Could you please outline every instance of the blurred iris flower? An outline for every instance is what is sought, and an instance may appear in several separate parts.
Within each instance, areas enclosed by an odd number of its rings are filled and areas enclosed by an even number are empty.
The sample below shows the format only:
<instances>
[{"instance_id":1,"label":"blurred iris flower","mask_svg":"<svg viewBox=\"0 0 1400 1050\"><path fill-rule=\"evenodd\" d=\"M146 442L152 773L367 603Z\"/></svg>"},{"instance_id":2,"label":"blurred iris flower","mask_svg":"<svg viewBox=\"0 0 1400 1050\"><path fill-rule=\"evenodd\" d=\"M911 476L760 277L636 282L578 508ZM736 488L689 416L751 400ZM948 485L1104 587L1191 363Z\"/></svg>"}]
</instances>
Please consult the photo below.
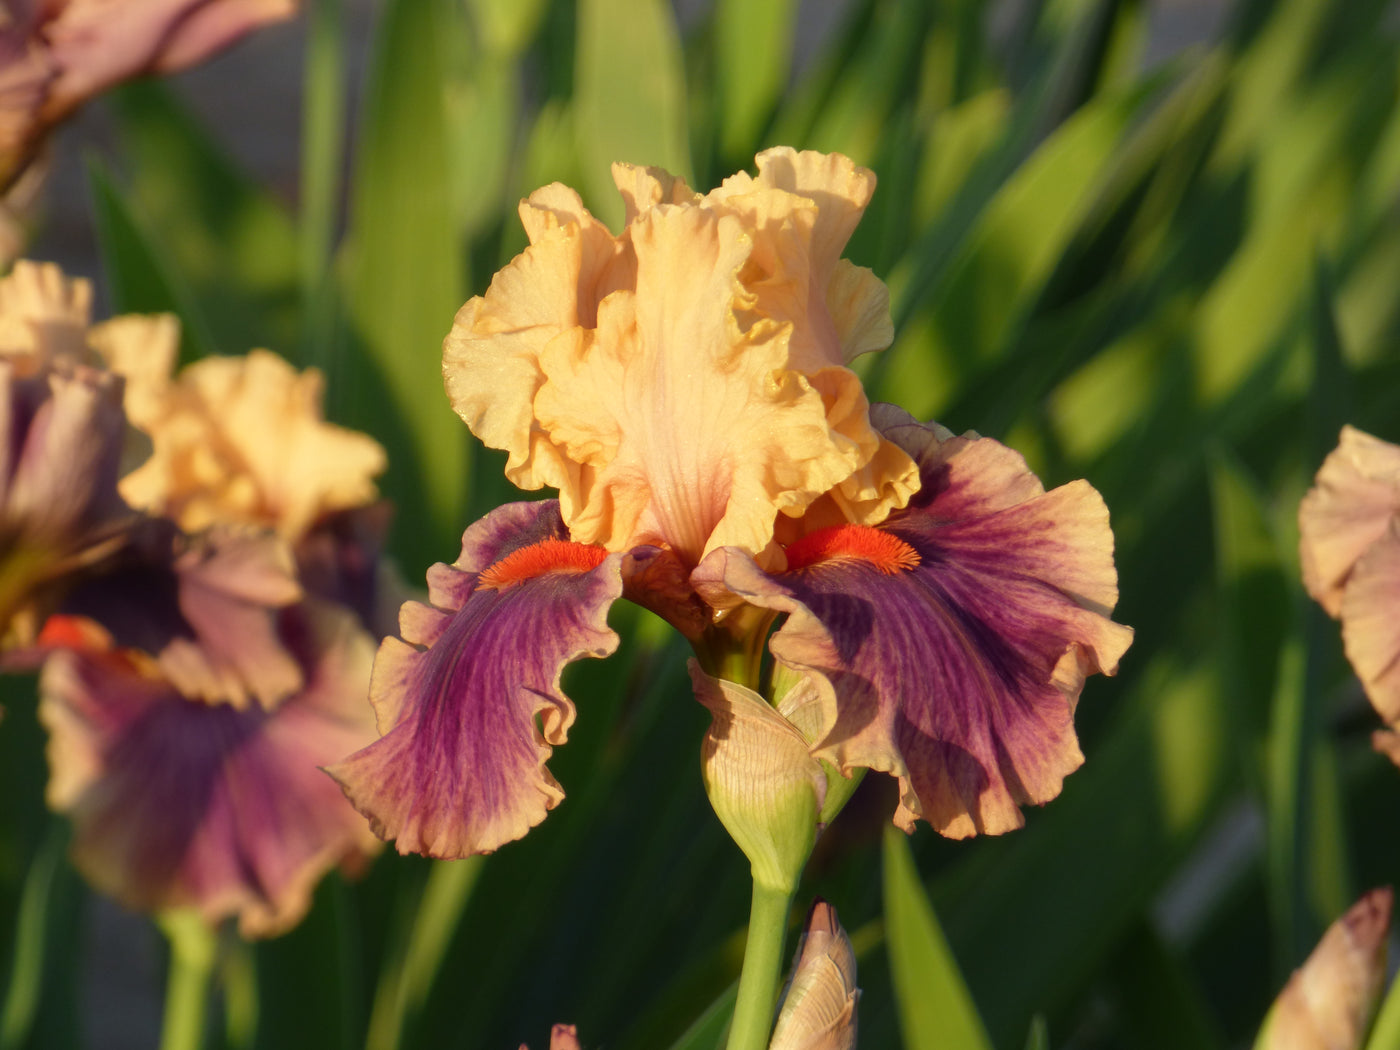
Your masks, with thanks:
<instances>
[{"instance_id":1,"label":"blurred iris flower","mask_svg":"<svg viewBox=\"0 0 1400 1050\"><path fill-rule=\"evenodd\" d=\"M7 188L31 161L52 128L90 98L120 82L144 74L167 74L193 66L260 26L292 16L297 0L10 0L0 12L0 189Z\"/></svg>"},{"instance_id":2,"label":"blurred iris flower","mask_svg":"<svg viewBox=\"0 0 1400 1050\"><path fill-rule=\"evenodd\" d=\"M828 788L865 766L900 779L899 825L923 818L949 836L1002 832L1022 823L1018 805L1049 800L1081 759L1071 718L1085 675L1113 671L1132 633L1108 619L1117 594L1107 510L1083 481L1046 493L1018 455L991 440L922 426L895 408L869 405L850 360L892 340L886 286L840 256L874 189L874 175L843 157L781 148L759 155L757 177L738 174L704 197L661 170L614 166L627 224L615 237L561 184L538 189L519 208L531 245L459 312L444 347L444 383L455 410L485 443L508 451L507 475L522 488L556 487L559 500L503 506L467 530L458 561L429 570L429 602L403 606L400 637L384 640L371 685L382 739L330 769L354 803L399 850L450 858L491 851L537 824L564 794L544 764L576 717L559 679L570 660L612 653L619 641L605 622L610 604L623 595L663 615L696 647L696 690L717 716L706 751L712 792L730 776L721 768L742 743L742 777L766 776L806 797L813 824ZM759 667L767 634L779 614L787 616L770 647L780 666L769 687ZM758 735L727 732L738 722Z\"/></svg>"},{"instance_id":3,"label":"blurred iris flower","mask_svg":"<svg viewBox=\"0 0 1400 1050\"><path fill-rule=\"evenodd\" d=\"M314 884L334 865L358 869L380 844L320 767L374 739L373 714L365 700L373 654L379 528L387 523L372 480L386 462L378 444L321 420L319 375L297 372L265 350L240 358L208 358L173 376L179 328L171 317L124 317L90 326L90 289L52 267L21 262L0 284L0 368L11 384L9 433L20 439L8 458L6 567L10 579L28 581L41 565L43 587L30 587L11 621L8 668L42 663L39 715L49 732L49 804L73 818L73 859L93 884L136 909L192 907L212 923L235 916L246 937L281 933L305 913Z\"/></svg>"},{"instance_id":4,"label":"blurred iris flower","mask_svg":"<svg viewBox=\"0 0 1400 1050\"><path fill-rule=\"evenodd\" d=\"M21 255L30 219L46 173L44 146L53 129L91 98L121 82L143 75L174 73L197 64L261 26L290 17L297 9L297 0L8 0L0 9L0 267Z\"/></svg>"}]
</instances>

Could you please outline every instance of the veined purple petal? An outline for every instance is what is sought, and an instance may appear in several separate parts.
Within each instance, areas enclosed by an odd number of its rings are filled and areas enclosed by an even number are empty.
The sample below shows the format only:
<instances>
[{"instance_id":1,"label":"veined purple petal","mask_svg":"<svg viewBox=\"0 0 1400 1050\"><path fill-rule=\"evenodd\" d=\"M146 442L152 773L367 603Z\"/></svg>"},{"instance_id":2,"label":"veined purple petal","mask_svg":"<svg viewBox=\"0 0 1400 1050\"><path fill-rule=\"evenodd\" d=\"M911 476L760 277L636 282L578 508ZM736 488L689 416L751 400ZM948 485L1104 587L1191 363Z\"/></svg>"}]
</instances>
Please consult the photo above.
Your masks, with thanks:
<instances>
[{"instance_id":1,"label":"veined purple petal","mask_svg":"<svg viewBox=\"0 0 1400 1050\"><path fill-rule=\"evenodd\" d=\"M923 484L916 498L877 530L858 526L820 534L787 548L796 569L769 577L737 550L700 569L750 601L790 614L770 645L777 659L817 675L829 688L830 729L813 752L848 772L859 766L888 772L900 779L901 802L894 820L908 831L919 816L950 837L1003 832L1022 825L1019 804L1048 802L1082 760L1073 725L1073 711L1087 673L1112 673L1132 634L1107 618L1117 596L1107 509L1088 483L1076 482L1046 493L1016 453L987 438L944 438L928 428L900 424L885 431L919 462Z\"/></svg>"},{"instance_id":2,"label":"veined purple petal","mask_svg":"<svg viewBox=\"0 0 1400 1050\"><path fill-rule=\"evenodd\" d=\"M244 936L271 935L292 926L307 909L314 884L335 865L357 866L378 846L364 822L319 767L373 738L372 715L364 701L374 644L348 611L325 603L305 603L281 615L282 637L306 668L306 686L273 712L186 699L147 662L124 652L56 652L46 664L40 683L40 716L50 733L49 805L72 816L74 861L95 885L135 909L196 906L211 923L236 914Z\"/></svg>"},{"instance_id":3,"label":"veined purple petal","mask_svg":"<svg viewBox=\"0 0 1400 1050\"><path fill-rule=\"evenodd\" d=\"M545 765L554 747L565 742L576 708L559 687L564 666L581 656L605 657L619 642L606 623L607 610L622 591L621 556L570 542L555 501L502 506L465 532L461 558L453 565L436 564L428 573L430 604L406 602L399 618L403 639L386 638L376 659L371 691L382 739L328 769L381 837L395 840L398 851L450 858L488 852L527 833L564 795Z\"/></svg>"}]
</instances>

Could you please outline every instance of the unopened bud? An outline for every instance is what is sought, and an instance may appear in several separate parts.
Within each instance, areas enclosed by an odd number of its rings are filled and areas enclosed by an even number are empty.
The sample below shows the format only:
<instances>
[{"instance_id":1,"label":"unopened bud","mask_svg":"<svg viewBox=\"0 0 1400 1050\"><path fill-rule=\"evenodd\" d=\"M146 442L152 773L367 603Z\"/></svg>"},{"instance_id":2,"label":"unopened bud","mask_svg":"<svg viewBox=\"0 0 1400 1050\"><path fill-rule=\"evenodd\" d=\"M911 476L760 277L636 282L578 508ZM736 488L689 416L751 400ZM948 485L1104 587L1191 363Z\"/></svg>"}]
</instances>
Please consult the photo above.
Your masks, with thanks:
<instances>
[{"instance_id":1,"label":"unopened bud","mask_svg":"<svg viewBox=\"0 0 1400 1050\"><path fill-rule=\"evenodd\" d=\"M852 1050L856 1043L856 1006L858 999L855 958L848 938L840 925L834 908L818 898L809 914L769 1050Z\"/></svg>"}]
</instances>

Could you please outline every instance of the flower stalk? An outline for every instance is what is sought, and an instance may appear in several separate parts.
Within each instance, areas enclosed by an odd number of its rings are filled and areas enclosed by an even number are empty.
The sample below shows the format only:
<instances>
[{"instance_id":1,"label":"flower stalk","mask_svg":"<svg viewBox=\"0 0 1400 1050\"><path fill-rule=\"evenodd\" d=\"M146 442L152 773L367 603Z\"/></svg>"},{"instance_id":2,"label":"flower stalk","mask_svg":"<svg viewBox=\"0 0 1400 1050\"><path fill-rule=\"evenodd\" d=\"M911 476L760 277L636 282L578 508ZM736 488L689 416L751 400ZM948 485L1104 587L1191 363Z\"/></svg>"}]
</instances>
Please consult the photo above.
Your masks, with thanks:
<instances>
[{"instance_id":1,"label":"flower stalk","mask_svg":"<svg viewBox=\"0 0 1400 1050\"><path fill-rule=\"evenodd\" d=\"M193 908L166 911L159 917L159 924L170 946L170 958L160 1050L198 1050L203 1046L210 987L217 954L217 935Z\"/></svg>"},{"instance_id":2,"label":"flower stalk","mask_svg":"<svg viewBox=\"0 0 1400 1050\"><path fill-rule=\"evenodd\" d=\"M769 886L756 879L754 883L750 920L734 1013L726 1050L766 1050L774 1020L774 1010L780 985L787 920L795 887L785 889Z\"/></svg>"}]
</instances>

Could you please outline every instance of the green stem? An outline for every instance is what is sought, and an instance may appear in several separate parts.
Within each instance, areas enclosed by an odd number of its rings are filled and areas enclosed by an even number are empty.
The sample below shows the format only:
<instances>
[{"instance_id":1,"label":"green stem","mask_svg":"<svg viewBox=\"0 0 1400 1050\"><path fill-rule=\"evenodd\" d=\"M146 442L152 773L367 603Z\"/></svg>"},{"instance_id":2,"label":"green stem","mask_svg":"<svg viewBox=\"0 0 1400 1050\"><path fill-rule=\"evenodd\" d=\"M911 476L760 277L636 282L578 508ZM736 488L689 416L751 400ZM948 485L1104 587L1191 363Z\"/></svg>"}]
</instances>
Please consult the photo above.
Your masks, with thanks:
<instances>
[{"instance_id":1,"label":"green stem","mask_svg":"<svg viewBox=\"0 0 1400 1050\"><path fill-rule=\"evenodd\" d=\"M204 1042L206 1014L217 949L216 934L194 910L168 911L159 917L158 922L166 936L171 950L160 1050L200 1050Z\"/></svg>"},{"instance_id":2,"label":"green stem","mask_svg":"<svg viewBox=\"0 0 1400 1050\"><path fill-rule=\"evenodd\" d=\"M751 915L733 1018L726 1050L766 1050L774 1020L775 1005L783 969L783 948L793 891L773 888L754 882Z\"/></svg>"}]
</instances>

